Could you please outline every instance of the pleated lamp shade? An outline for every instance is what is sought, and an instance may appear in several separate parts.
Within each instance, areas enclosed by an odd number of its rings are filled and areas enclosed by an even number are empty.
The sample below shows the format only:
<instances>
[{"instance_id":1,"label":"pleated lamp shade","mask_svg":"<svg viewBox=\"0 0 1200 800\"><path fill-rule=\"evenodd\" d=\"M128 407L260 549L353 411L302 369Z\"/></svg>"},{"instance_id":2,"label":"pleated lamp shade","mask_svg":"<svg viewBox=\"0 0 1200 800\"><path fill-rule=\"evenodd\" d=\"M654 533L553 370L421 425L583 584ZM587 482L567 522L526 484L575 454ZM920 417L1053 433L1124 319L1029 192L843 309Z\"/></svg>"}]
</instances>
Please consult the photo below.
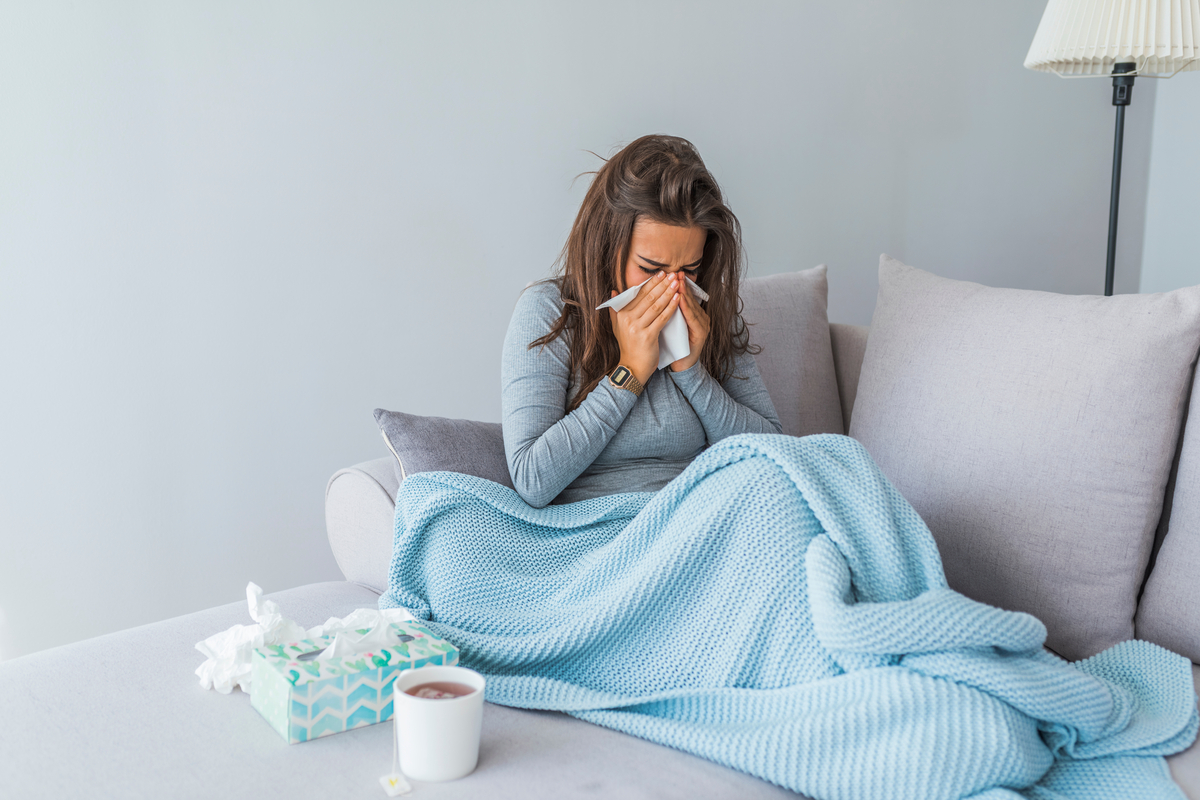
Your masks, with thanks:
<instances>
[{"instance_id":1,"label":"pleated lamp shade","mask_svg":"<svg viewBox=\"0 0 1200 800\"><path fill-rule=\"evenodd\" d=\"M1110 75L1115 63L1129 61L1136 62L1138 74L1171 74L1181 70L1200 70L1200 0L1049 0L1024 64L1026 68L1068 75Z\"/></svg>"}]
</instances>

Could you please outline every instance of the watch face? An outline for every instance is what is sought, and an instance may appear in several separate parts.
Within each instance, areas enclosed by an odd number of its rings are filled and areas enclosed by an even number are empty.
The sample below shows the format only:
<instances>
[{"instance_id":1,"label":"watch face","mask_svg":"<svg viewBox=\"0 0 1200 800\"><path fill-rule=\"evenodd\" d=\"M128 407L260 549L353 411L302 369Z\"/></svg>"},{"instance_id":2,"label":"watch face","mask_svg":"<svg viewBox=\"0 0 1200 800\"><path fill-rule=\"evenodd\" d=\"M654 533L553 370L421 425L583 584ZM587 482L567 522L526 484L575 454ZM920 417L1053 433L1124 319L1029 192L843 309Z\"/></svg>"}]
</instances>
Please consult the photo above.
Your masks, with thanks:
<instances>
[{"instance_id":1,"label":"watch face","mask_svg":"<svg viewBox=\"0 0 1200 800\"><path fill-rule=\"evenodd\" d=\"M629 369L623 366L618 366L611 375L611 380L613 384L619 387L624 385L630 377L631 373Z\"/></svg>"}]
</instances>

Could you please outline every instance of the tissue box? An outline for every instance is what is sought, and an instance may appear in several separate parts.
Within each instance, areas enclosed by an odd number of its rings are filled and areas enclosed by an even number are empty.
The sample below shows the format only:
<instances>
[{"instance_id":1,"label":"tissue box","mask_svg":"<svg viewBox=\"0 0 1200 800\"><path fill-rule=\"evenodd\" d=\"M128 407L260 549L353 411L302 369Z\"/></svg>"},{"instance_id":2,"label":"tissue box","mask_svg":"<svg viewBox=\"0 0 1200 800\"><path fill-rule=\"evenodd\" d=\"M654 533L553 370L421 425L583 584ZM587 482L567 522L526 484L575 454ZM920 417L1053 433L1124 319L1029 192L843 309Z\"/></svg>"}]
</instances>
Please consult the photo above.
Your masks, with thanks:
<instances>
[{"instance_id":1,"label":"tissue box","mask_svg":"<svg viewBox=\"0 0 1200 800\"><path fill-rule=\"evenodd\" d=\"M252 659L251 704L288 743L296 743L388 720L393 715L392 684L401 671L429 665L456 665L459 658L458 649L417 622L391 623L400 639L400 644L342 658L315 660L316 656L334 641L332 636L324 636L283 645L271 645L255 649Z\"/></svg>"}]
</instances>

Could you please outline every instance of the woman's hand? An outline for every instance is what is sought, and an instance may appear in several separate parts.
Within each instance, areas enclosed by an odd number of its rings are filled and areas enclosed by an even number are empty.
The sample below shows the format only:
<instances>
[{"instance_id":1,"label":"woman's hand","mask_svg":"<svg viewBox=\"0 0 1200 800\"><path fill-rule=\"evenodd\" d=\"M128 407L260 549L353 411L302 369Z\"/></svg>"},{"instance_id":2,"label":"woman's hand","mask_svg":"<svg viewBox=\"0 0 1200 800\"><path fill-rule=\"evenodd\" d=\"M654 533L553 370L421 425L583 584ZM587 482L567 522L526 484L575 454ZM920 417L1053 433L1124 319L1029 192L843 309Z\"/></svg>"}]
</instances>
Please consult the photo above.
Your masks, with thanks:
<instances>
[{"instance_id":1,"label":"woman's hand","mask_svg":"<svg viewBox=\"0 0 1200 800\"><path fill-rule=\"evenodd\" d=\"M658 367L659 351L659 335L679 304L678 284L680 280L676 275L659 272L641 287L634 299L619 312L609 308L611 322L620 350L620 363L630 370L640 383L645 385Z\"/></svg>"},{"instance_id":2,"label":"woman's hand","mask_svg":"<svg viewBox=\"0 0 1200 800\"><path fill-rule=\"evenodd\" d=\"M697 363L710 331L711 325L709 316L701 307L699 301L686 283L681 281L677 293L683 297L681 307L687 326L690 352L688 356L671 363L669 368L675 372L680 372L688 369Z\"/></svg>"}]
</instances>

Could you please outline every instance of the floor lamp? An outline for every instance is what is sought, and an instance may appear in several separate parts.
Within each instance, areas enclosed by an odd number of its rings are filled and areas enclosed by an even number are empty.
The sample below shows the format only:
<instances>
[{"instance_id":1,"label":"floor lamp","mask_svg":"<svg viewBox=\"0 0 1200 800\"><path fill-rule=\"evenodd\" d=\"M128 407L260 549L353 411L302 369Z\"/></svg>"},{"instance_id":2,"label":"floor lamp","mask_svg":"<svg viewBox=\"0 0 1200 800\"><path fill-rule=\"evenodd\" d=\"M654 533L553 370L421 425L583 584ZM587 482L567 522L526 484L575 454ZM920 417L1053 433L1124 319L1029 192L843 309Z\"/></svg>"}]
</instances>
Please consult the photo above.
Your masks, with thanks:
<instances>
[{"instance_id":1,"label":"floor lamp","mask_svg":"<svg viewBox=\"0 0 1200 800\"><path fill-rule=\"evenodd\" d=\"M1168 78L1183 70L1200 70L1200 0L1049 0L1024 64L1029 69L1052 72L1066 78L1111 77L1116 118L1105 287L1105 296L1112 296L1113 284L1125 108L1131 101L1135 77Z\"/></svg>"}]
</instances>

